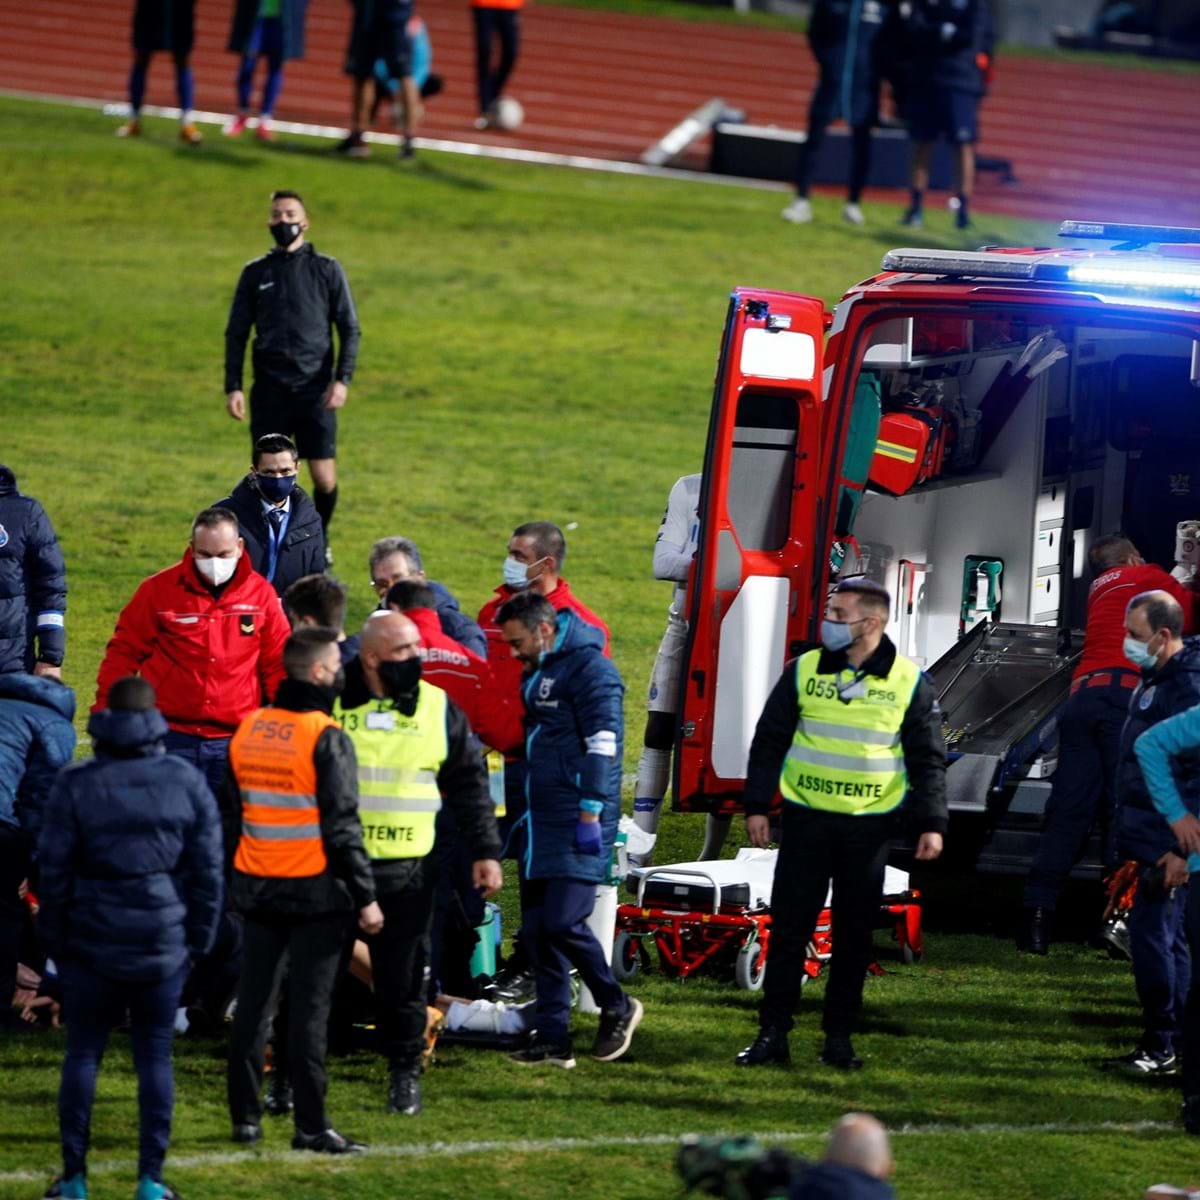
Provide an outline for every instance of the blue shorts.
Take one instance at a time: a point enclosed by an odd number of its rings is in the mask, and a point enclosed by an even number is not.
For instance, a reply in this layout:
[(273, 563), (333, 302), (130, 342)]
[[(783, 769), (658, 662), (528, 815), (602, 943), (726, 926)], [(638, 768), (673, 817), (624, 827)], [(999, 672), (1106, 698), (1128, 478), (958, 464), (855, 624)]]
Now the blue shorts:
[(909, 98), (906, 116), (911, 139), (920, 143), (934, 142), (942, 138), (953, 144), (974, 144), (978, 139), (978, 111), (980, 95), (960, 89), (932, 88), (914, 89)]

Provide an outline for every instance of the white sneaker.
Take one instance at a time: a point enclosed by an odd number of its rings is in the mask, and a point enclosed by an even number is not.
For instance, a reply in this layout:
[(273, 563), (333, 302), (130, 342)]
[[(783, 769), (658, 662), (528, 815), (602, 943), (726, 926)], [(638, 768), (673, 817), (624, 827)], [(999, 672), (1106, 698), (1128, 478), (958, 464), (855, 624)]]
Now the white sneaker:
[(855, 203), (847, 203), (843, 210), (843, 217), (845, 221), (853, 225), (860, 226), (865, 223), (865, 217), (859, 205)]
[(812, 207), (810, 202), (807, 198), (798, 196), (782, 211), (781, 216), (789, 222), (799, 224), (810, 223), (813, 218)]

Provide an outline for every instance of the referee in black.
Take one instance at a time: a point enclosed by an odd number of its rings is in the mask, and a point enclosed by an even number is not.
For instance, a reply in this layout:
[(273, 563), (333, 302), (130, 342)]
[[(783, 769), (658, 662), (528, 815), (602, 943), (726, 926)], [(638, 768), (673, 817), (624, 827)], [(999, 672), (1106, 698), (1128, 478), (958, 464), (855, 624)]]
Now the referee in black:
[(887, 590), (862, 577), (842, 580), (828, 598), (819, 647), (789, 662), (766, 702), (751, 745), (744, 797), (748, 838), (753, 846), (766, 847), (770, 838), (767, 812), (777, 790), (782, 797), (782, 832), (772, 892), (769, 956), (756, 1040), (736, 1057), (739, 1066), (789, 1061), (788, 1037), (804, 977), (806, 949), (832, 881), (833, 949), (824, 1001), (822, 1062), (845, 1071), (863, 1066), (850, 1044), (872, 955), (872, 932), (879, 913), (888, 853), (902, 808), (907, 809), (918, 837), (915, 858), (926, 862), (940, 856), (947, 822), (944, 739), (935, 691), (916, 664), (900, 654), (885, 633), (891, 604)]
[[(337, 501), (336, 452), (337, 410), (345, 404), (360, 341), (358, 319), (345, 273), (336, 259), (318, 253), (304, 237), (310, 225), (303, 199), (294, 191), (280, 190), (272, 193), (269, 228), (276, 244), (271, 252), (246, 264), (237, 284), (225, 332), (225, 384), (227, 411), (236, 420), (245, 420), (246, 398), (243, 389), (244, 351), (251, 328), (256, 329), (252, 354), (254, 381), (250, 396), (251, 441), (273, 432), (292, 436), (301, 458), (307, 460), (312, 479), (314, 504), (326, 533)], [(337, 327), (338, 351), (335, 364), (331, 327)]]

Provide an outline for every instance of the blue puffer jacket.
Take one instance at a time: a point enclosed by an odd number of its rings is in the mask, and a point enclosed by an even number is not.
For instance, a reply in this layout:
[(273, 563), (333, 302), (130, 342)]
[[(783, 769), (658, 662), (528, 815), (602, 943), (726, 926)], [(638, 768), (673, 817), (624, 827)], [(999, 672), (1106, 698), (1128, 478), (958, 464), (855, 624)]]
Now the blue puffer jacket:
[(444, 585), (436, 581), (426, 580), (426, 584), (434, 594), (434, 608), (438, 615), (443, 633), (482, 658), (487, 658), (487, 640), (479, 624), (461, 611), (458, 600)]
[(989, 0), (909, 0), (901, 8), (907, 14), (902, 41), (907, 44), (911, 74), (910, 85), (915, 91), (952, 89), (981, 96), (986, 90), (985, 73), (978, 64), (978, 56), (985, 53), (989, 58), (994, 54), (995, 36)]
[(223, 905), (222, 837), (217, 807), (200, 771), (162, 750), (167, 725), (160, 713), (101, 710), (92, 715), (87, 728), (95, 741), (95, 758), (62, 769), (51, 793), (39, 842), (41, 908), (38, 925), (47, 952), (54, 958), (79, 961), (102, 975), (122, 981), (155, 982), (166, 978), (212, 947)]
[[(1183, 649), (1159, 669), (1143, 674), (1143, 681), (1133, 694), (1121, 738), (1119, 765), (1117, 771), (1116, 848), (1119, 856), (1152, 864), (1175, 845), (1175, 838), (1166, 820), (1155, 807), (1133, 748), (1136, 741), (1147, 729), (1200, 703), (1200, 638), (1185, 639)], [(1200, 793), (1200, 752), (1193, 751), (1178, 758), (1175, 763), (1175, 775), (1186, 805), (1196, 812)]]
[(18, 492), (14, 473), (0, 463), (0, 673), (31, 671), (36, 660), (61, 665), (65, 652), (66, 567), (53, 525), (39, 501)]
[(840, 116), (856, 127), (876, 121), (880, 81), (879, 50), (893, 23), (895, 8), (894, 0), (816, 0), (809, 25), (809, 40), (821, 71), (819, 86), (830, 98), (837, 98), (831, 112), (834, 117)]
[(56, 775), (73, 757), (76, 741), (74, 728), (75, 698), (73, 691), (57, 680), (20, 673), (0, 675), (0, 825), (20, 826), (35, 843), (41, 827), (43, 810)]
[[(597, 883), (606, 876), (620, 818), (623, 735), (623, 684), (615, 665), (603, 655), (605, 632), (587, 624), (567, 609), (559, 613), (555, 647), (545, 655), (540, 667), (521, 682), (526, 716), (526, 872), (529, 879), (564, 878)], [(579, 854), (574, 845), (580, 802), (598, 799), (604, 806), (601, 818), (604, 848), (600, 855)]]

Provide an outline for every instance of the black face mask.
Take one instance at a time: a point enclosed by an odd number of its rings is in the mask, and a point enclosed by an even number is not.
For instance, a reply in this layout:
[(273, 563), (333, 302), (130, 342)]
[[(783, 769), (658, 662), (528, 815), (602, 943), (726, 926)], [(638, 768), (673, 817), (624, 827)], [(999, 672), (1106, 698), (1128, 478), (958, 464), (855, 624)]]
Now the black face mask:
[(279, 222), (270, 224), (269, 228), (276, 243), (279, 247), (285, 248), (293, 243), (300, 235), (302, 231), (300, 223), (296, 222)]
[(378, 667), (378, 673), (390, 697), (397, 702), (413, 699), (420, 681), (422, 664), (420, 658), (414, 657), (401, 661), (382, 661)]

